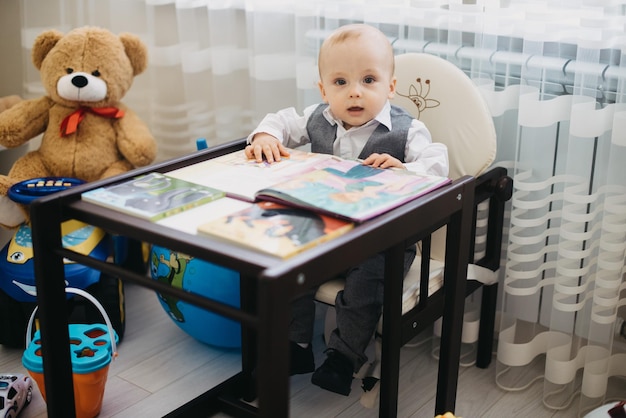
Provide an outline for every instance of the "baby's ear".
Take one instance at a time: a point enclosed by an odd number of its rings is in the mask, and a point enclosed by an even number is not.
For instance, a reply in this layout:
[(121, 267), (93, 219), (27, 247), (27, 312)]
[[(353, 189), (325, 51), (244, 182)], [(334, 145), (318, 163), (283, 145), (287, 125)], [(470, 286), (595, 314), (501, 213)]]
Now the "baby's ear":
[(323, 83), (320, 79), (318, 82), (318, 86), (320, 93), (321, 96), (324, 103), (328, 103), (328, 101), (326, 97), (325, 89), (324, 88)]
[(390, 92), (389, 90), (388, 98), (391, 99), (395, 96), (396, 89), (396, 85), (397, 81), (396, 77), (393, 77), (390, 82)]

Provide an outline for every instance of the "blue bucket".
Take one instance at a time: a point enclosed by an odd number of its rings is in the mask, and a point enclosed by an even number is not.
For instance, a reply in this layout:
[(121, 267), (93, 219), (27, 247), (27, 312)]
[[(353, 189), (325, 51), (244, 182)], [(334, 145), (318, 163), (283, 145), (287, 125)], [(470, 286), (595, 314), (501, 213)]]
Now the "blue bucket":
[[(72, 365), (76, 418), (92, 418), (97, 416), (101, 409), (110, 361), (117, 355), (116, 348), (118, 337), (113, 329), (109, 319), (100, 303), (88, 293), (80, 289), (66, 288), (67, 293), (79, 294), (95, 304), (105, 319), (106, 324), (69, 324), (70, 355)], [(37, 309), (31, 314), (27, 329), (26, 342), (26, 349), (22, 357), (22, 363), (34, 380), (45, 399), (45, 380), (43, 372), (43, 360), (41, 346), (40, 330), (36, 331), (31, 341), (32, 327)]]

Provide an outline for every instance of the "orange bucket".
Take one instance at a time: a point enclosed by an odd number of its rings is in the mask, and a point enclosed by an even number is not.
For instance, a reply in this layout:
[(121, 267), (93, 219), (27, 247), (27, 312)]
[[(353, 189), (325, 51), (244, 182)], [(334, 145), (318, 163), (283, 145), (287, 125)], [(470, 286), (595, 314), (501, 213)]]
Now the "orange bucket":
[[(72, 368), (76, 418), (94, 418), (100, 413), (111, 359), (115, 356), (117, 337), (103, 308), (95, 298), (81, 289), (66, 288), (67, 292), (81, 295), (96, 305), (105, 319), (106, 325), (100, 324), (69, 324), (70, 352)], [(33, 311), (27, 329), (26, 349), (21, 360), (29, 374), (36, 382), (45, 400), (45, 387), (41, 349), (40, 331), (36, 332), (31, 342), (32, 323), (35, 315)]]

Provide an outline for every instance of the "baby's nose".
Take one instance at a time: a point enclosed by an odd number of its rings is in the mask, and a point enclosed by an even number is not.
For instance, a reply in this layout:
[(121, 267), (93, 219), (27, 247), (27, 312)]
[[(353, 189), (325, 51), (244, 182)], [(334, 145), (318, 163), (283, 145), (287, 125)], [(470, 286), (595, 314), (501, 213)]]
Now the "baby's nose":
[(361, 89), (360, 86), (357, 85), (353, 85), (350, 89), (349, 94), (350, 92), (350, 97), (360, 97), (361, 93)]

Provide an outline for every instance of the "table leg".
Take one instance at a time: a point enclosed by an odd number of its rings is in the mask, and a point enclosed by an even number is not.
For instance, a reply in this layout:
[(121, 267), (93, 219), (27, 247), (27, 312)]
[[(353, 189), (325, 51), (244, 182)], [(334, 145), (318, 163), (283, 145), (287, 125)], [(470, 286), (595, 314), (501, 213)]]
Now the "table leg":
[[(257, 396), (256, 382), (253, 375), (257, 362), (257, 330), (242, 324), (242, 338), (241, 355), (242, 365), (243, 387), (240, 388), (240, 393), (243, 394), (243, 399), (248, 402), (254, 401)], [(256, 300), (257, 293), (256, 278), (252, 277), (240, 277), (240, 307), (248, 312), (257, 312), (258, 307)]]
[[(60, 215), (55, 207), (46, 210), (46, 216), (33, 217), (32, 230), (39, 233), (33, 233), (34, 267), (38, 297), (43, 366), (48, 418), (75, 418), (75, 411), (72, 372), (72, 365), (70, 355), (68, 324), (63, 307), (65, 302), (65, 278), (63, 258), (50, 250), (61, 246)], [(47, 219), (43, 225), (38, 224), (37, 219)], [(34, 204), (30, 212), (40, 209)]]
[(387, 250), (385, 254), (385, 279), (383, 313), (383, 327), (381, 361), (380, 399), (379, 412), (379, 417), (395, 417), (397, 413), (398, 401), (398, 387), (400, 352), (402, 343), (401, 338), (401, 325), (404, 257), (405, 245), (401, 243)]
[(257, 374), (258, 404), (258, 416), (265, 418), (289, 417), (289, 353), (288, 330), (291, 314), (291, 300), (286, 291), (287, 284), (277, 279), (267, 279), (261, 278), (258, 287), (258, 309), (259, 327), (257, 331), (258, 351)]
[(443, 313), (436, 401), (435, 408), (435, 414), (443, 414), (447, 412), (454, 412), (455, 407), (458, 378), (465, 296), (467, 269), (471, 236), (473, 205), (473, 183), (470, 188), (466, 186), (465, 193), (458, 196), (462, 201), (463, 209), (454, 214), (447, 228), (444, 279), (444, 309)]

